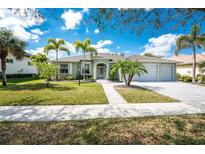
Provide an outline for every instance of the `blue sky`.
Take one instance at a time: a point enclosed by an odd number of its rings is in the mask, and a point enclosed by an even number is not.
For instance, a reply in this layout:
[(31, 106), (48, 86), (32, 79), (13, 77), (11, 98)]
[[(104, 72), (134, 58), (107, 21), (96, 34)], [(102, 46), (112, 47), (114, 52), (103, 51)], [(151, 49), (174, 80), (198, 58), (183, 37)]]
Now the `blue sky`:
[[(108, 27), (105, 28), (105, 31), (101, 32), (95, 24), (88, 25), (86, 21), (91, 9), (39, 9), (40, 13), (44, 16), (44, 21), (40, 20), (37, 25), (32, 18), (24, 18), (12, 15), (9, 9), (0, 9), (0, 27), (6, 27), (12, 29), (16, 34), (18, 36), (26, 40), (28, 44), (26, 48), (27, 52), (34, 54), (38, 52), (42, 52), (43, 47), (47, 44), (47, 38), (63, 38), (67, 42), (66, 46), (71, 50), (71, 56), (76, 54), (75, 50), (72, 46), (72, 43), (76, 40), (83, 40), (88, 37), (91, 39), (91, 44), (98, 49), (99, 52), (104, 52), (125, 53), (126, 55), (137, 54), (141, 54), (145, 52), (150, 52), (154, 54), (168, 57), (173, 55), (175, 48), (175, 41), (177, 37), (181, 34), (189, 33), (190, 29), (190, 25), (186, 25), (186, 27), (180, 28), (176, 31), (177, 30), (170, 30), (169, 25), (153, 34), (146, 32), (139, 36), (132, 34), (128, 31), (124, 31), (120, 33), (118, 30), (112, 30)], [(182, 51), (182, 54), (190, 54), (192, 50), (188, 49)], [(65, 53), (61, 53), (59, 57), (63, 57), (67, 56)], [(51, 59), (55, 54), (50, 53)], [(198, 53), (200, 53), (203, 51), (199, 48)], [(205, 32), (205, 28), (200, 31)]]

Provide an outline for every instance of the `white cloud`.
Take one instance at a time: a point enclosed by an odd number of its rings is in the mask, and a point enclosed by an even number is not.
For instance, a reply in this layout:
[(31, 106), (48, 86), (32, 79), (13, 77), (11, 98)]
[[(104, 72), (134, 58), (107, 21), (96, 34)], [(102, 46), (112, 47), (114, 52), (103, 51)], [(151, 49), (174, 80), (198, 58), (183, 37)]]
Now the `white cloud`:
[(81, 21), (83, 16), (83, 12), (71, 10), (67, 10), (69, 11), (65, 11), (62, 15), (61, 18), (65, 20), (65, 27), (64, 25), (63, 29), (72, 30), (76, 28), (78, 25), (79, 27), (79, 25)]
[(98, 34), (100, 32), (99, 29), (95, 29), (94, 32), (94, 33)]
[(42, 35), (46, 32), (40, 31), (42, 30), (35, 28), (37, 29), (32, 29), (31, 32), (38, 35)]
[(117, 49), (120, 49), (120, 46), (117, 46)]
[(28, 40), (30, 39), (32, 40), (39, 39), (38, 35), (30, 33), (31, 32), (26, 31), (25, 27), (26, 28), (32, 27), (32, 26), (41, 24), (44, 21), (40, 18), (36, 19), (37, 18), (33, 17), (32, 11), (35, 11), (35, 9), (32, 10), (27, 12), (27, 15), (24, 14), (25, 9), (19, 9), (21, 10), (17, 13), (19, 14), (14, 14), (13, 10), (7, 9), (0, 9), (0, 27), (4, 27), (14, 31), (15, 35), (24, 40)]
[(68, 42), (67, 41), (65, 46), (69, 49), (70, 53), (75, 53), (76, 51), (73, 45), (71, 44), (73, 43)]
[(104, 46), (109, 45), (111, 45), (113, 42), (110, 40), (101, 40), (96, 43), (98, 44), (95, 44), (91, 45), (91, 46), (96, 48), (99, 53), (106, 53), (111, 52), (110, 49), (106, 48), (104, 48)]
[[(45, 54), (44, 51), (44, 47), (40, 47), (35, 49), (26, 50), (26, 52), (33, 54), (42, 53), (40, 54)], [(73, 53), (76, 53), (76, 51), (73, 45), (71, 44), (73, 43), (67, 42), (65, 43), (65, 47), (67, 47), (70, 51), (71, 55)], [(51, 50), (50, 50), (48, 54), (48, 57), (51, 59), (55, 58), (56, 54), (55, 51)], [(59, 58), (62, 58), (67, 56), (67, 53), (65, 52), (59, 52)]]
[(176, 40), (180, 35), (173, 34), (169, 33), (170, 34), (165, 34), (160, 36), (156, 38), (151, 38), (147, 41), (150, 43), (147, 43), (144, 47), (145, 51), (142, 53), (141, 54), (147, 53), (148, 52), (158, 56), (167, 56), (168, 53), (172, 48), (175, 44), (176, 42)]
[(35, 54), (39, 53), (44, 54), (44, 47), (39, 47), (39, 48), (27, 50), (25, 51), (31, 54)]

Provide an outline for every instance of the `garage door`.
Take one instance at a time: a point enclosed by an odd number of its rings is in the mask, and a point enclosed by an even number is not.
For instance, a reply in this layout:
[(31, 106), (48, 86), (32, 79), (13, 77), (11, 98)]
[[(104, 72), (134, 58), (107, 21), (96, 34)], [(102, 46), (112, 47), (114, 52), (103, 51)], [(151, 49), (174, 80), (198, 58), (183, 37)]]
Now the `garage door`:
[(160, 81), (173, 81), (173, 65), (169, 64), (160, 64)]
[(148, 73), (145, 74), (140, 76), (135, 75), (133, 78), (133, 81), (157, 81), (157, 65), (155, 64), (144, 64), (145, 67), (148, 72)]

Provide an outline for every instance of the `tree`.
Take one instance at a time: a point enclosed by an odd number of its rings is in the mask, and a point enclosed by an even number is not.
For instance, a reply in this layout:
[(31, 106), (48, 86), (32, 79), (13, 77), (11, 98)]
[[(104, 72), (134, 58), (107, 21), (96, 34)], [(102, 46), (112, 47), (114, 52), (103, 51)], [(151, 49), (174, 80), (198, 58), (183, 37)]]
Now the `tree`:
[(46, 80), (46, 86), (48, 89), (49, 85), (49, 82), (51, 79), (56, 73), (56, 65), (52, 64), (48, 64), (47, 62), (44, 62), (39, 64), (40, 69), (40, 73), (39, 77)]
[(112, 65), (111, 70), (111, 74), (116, 74), (120, 69), (121, 71), (121, 73), (124, 79), (127, 86), (130, 86), (132, 80), (134, 75), (142, 76), (140, 75), (147, 73), (147, 71), (142, 63), (134, 61), (126, 60), (123, 61), (119, 61), (116, 63)]
[(101, 31), (103, 31), (106, 27), (110, 26), (109, 27), (115, 30), (119, 30), (120, 32), (127, 31), (134, 34), (139, 35), (140, 35), (144, 32), (155, 34), (157, 30), (168, 27), (167, 28), (167, 33), (172, 30), (176, 30), (179, 28), (181, 29), (187, 26), (184, 25), (194, 24), (195, 23), (201, 24), (204, 22), (205, 14), (205, 9), (201, 8), (170, 8), (166, 9), (156, 8), (149, 9), (145, 8), (123, 8), (119, 9), (115, 8), (100, 8), (98, 9), (90, 9), (89, 17), (90, 19), (90, 24), (93, 24), (93, 20)]
[(158, 57), (153, 54), (149, 52), (145, 53), (144, 52), (144, 56), (154, 57)]
[(58, 80), (58, 65), (59, 67), (58, 62), (58, 55), (59, 51), (62, 51), (67, 52), (68, 55), (70, 55), (70, 53), (69, 49), (65, 47), (65, 41), (62, 39), (55, 39), (52, 38), (48, 39), (48, 44), (44, 47), (44, 51), (48, 56), (48, 52), (51, 50), (55, 51), (56, 53), (56, 67), (57, 65), (56, 70), (56, 80)]
[(82, 50), (84, 55), (83, 68), (83, 78), (85, 81), (85, 60), (86, 62), (85, 55), (86, 53), (90, 53), (92, 59), (93, 55), (93, 54), (97, 55), (97, 51), (96, 48), (90, 46), (91, 42), (89, 38), (88, 38), (83, 41), (85, 42), (82, 42), (78, 40), (76, 40), (73, 44), (77, 52), (81, 49)]
[(6, 70), (6, 59), (8, 55), (8, 54), (12, 54), (17, 60), (21, 60), (23, 57), (25, 53), (25, 51), (24, 51), (26, 43), (25, 42), (14, 35), (13, 31), (9, 30), (5, 28), (1, 28), (0, 31), (0, 58), (1, 62), (2, 78), (2, 85), (5, 86), (7, 85)]
[(46, 55), (39, 53), (35, 55), (33, 55), (29, 58), (32, 60), (32, 64), (36, 67), (38, 71), (38, 76), (40, 73), (40, 67), (41, 69), (40, 64), (43, 63), (44, 63), (48, 61), (48, 57), (47, 59)]
[(191, 29), (191, 34), (187, 35), (182, 35), (177, 39), (176, 43), (176, 47), (175, 54), (178, 55), (182, 48), (183, 49), (188, 48), (192, 48), (193, 54), (193, 58), (192, 75), (192, 82), (195, 83), (196, 69), (196, 49), (197, 47), (201, 47), (205, 48), (205, 36), (203, 35), (199, 35), (200, 30), (200, 26), (198, 25), (193, 25)]

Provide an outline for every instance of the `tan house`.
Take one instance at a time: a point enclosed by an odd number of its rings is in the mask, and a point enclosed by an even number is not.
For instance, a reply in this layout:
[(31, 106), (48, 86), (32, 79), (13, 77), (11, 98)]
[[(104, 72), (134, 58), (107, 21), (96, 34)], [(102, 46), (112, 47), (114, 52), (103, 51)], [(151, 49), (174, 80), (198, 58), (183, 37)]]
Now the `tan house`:
[[(175, 81), (176, 79), (176, 61), (174, 61), (166, 59), (162, 59), (154, 57), (151, 57), (139, 55), (134, 55), (127, 57), (121, 56), (116, 54), (106, 53), (98, 53), (98, 55), (91, 58), (90, 55), (86, 55), (85, 71), (85, 75), (88, 77), (92, 77), (96, 79), (109, 79), (109, 74), (111, 66), (118, 61), (128, 59), (141, 62), (145, 67), (148, 72), (148, 73), (144, 74), (140, 76), (136, 75), (133, 77), (133, 81)], [(83, 73), (83, 55), (77, 55), (79, 56), (75, 56), (63, 58), (59, 59), (59, 77), (62, 78), (66, 77), (69, 73), (70, 76), (71, 74), (74, 79), (78, 79)], [(115, 80), (123, 81), (122, 80), (122, 79), (120, 70), (119, 69), (117, 76), (116, 74)], [(55, 59), (50, 61), (54, 63), (55, 63)]]
[[(172, 60), (180, 62), (177, 65), (177, 73), (181, 74), (182, 75), (187, 75), (192, 76), (192, 69), (193, 59), (193, 55), (177, 55), (179, 56), (174, 56), (169, 59)], [(197, 54), (196, 56), (196, 60), (197, 64), (201, 61), (205, 60), (205, 54)], [(201, 73), (200, 72), (200, 71), (198, 67), (196, 69), (196, 75)]]

